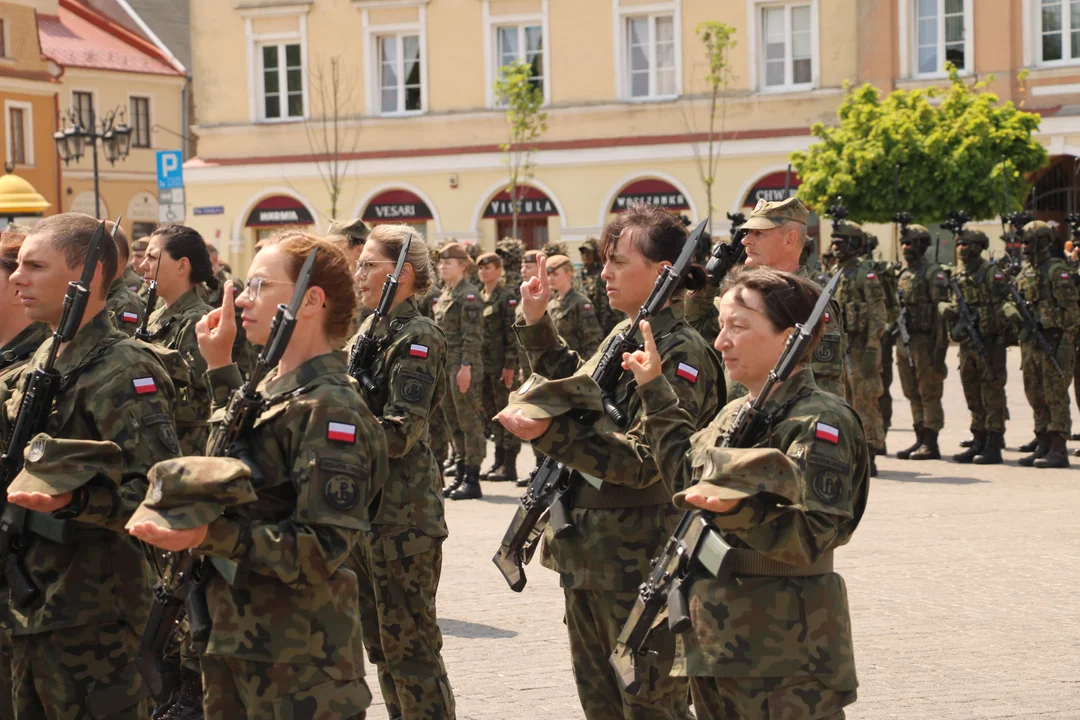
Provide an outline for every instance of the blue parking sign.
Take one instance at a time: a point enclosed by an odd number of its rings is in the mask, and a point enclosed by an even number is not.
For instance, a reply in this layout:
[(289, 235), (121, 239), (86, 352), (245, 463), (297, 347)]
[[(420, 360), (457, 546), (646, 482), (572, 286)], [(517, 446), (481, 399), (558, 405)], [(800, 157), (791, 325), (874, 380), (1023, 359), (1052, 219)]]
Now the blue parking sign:
[(157, 151), (157, 178), (159, 190), (164, 189), (176, 189), (183, 188), (182, 151)]

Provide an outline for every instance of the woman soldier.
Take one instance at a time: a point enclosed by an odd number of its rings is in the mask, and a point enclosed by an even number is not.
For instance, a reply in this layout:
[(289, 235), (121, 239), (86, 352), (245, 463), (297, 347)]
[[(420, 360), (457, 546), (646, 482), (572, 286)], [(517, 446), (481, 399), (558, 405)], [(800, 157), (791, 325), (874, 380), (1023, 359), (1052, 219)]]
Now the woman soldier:
[[(536, 449), (591, 478), (576, 480), (571, 518), (576, 532), (557, 540), (549, 527), (544, 536), (542, 565), (560, 573), (574, 674), (581, 703), (588, 720), (631, 719), (682, 720), (688, 717), (686, 680), (668, 676), (674, 657), (674, 640), (664, 627), (654, 632), (646, 670), (647, 681), (638, 695), (623, 694), (608, 659), (654, 558), (674, 529), (679, 513), (670, 505), (673, 493), (683, 488), (665, 483), (641, 427), (641, 404), (634, 392), (633, 375), (624, 372), (612, 399), (627, 418), (626, 426), (618, 429), (606, 416), (593, 424), (564, 415), (546, 420), (529, 420), (516, 409), (506, 409), (497, 417), (515, 436), (534, 442)], [(635, 204), (607, 227), (599, 247), (612, 308), (633, 315), (644, 304), (661, 272), (678, 258), (688, 235), (677, 218), (657, 207)], [(659, 336), (664, 372), (674, 389), (679, 403), (693, 416), (712, 417), (722, 404), (719, 361), (704, 340), (684, 322), (681, 296), (675, 298), (652, 319)], [(568, 349), (545, 310), (550, 296), (545, 257), (540, 255), (538, 276), (522, 285), (523, 324), (515, 325), (519, 340), (528, 353), (533, 371), (550, 379), (591, 374), (612, 335), (588, 361)], [(695, 266), (685, 281), (686, 289), (696, 289), (704, 283), (704, 270)], [(612, 333), (629, 332), (630, 319), (618, 324)]]
[[(764, 409), (770, 421), (766, 431), (741, 448), (720, 447), (722, 437), (747, 399), (728, 404), (704, 430), (696, 431), (697, 419), (678, 404), (669, 379), (662, 374), (654, 336), (657, 324), (641, 323), (646, 349), (624, 357), (624, 365), (633, 371), (645, 410), (644, 433), (668, 483), (688, 489), (675, 495), (675, 503), (682, 509), (702, 508), (717, 513), (712, 521), (737, 553), (731, 575), (722, 581), (708, 576), (691, 585), (688, 597), (692, 630), (679, 637), (680, 650), (674, 672), (689, 677), (695, 710), (700, 720), (775, 718), (838, 720), (844, 717), (843, 707), (855, 701), (857, 688), (845, 583), (833, 570), (833, 550), (848, 542), (865, 510), (870, 462), (859, 418), (844, 400), (816, 386), (809, 363), (800, 363), (786, 381), (774, 388)], [(820, 293), (811, 280), (766, 268), (736, 269), (721, 288), (720, 331), (716, 344), (732, 378), (748, 388), (750, 401), (759, 393), (797, 323), (806, 323)], [(823, 323), (814, 328), (814, 345), (821, 339)]]
[(369, 317), (360, 330), (374, 334), (382, 342), (367, 375), (378, 389), (364, 395), (386, 434), (390, 481), (386, 484), (378, 512), (353, 553), (360, 585), (360, 614), (369, 660), (376, 665), (383, 698), (390, 718), (448, 720), (455, 718), (455, 703), (441, 655), (442, 637), (436, 617), (436, 594), (441, 575), (442, 545), (447, 536), (440, 469), (427, 441), (433, 410), (446, 401), (446, 339), (437, 325), (418, 311), (417, 298), (427, 295), (435, 279), (428, 249), (419, 234), (408, 225), (378, 225), (371, 231), (357, 264), (356, 277), (362, 305), (373, 310), (378, 304), (386, 277), (392, 273), (406, 239), (411, 241), (391, 311), (373, 328)]
[(191, 370), (191, 386), (176, 404), (175, 419), (179, 444), (184, 455), (204, 455), (208, 437), (211, 406), (210, 388), (205, 376), (207, 367), (199, 348), (195, 328), (199, 320), (214, 309), (198, 297), (198, 285), (203, 282), (211, 291), (219, 289), (205, 241), (196, 230), (182, 225), (168, 225), (157, 229), (150, 239), (140, 268), (148, 284), (157, 278), (157, 293), (164, 303), (163, 307), (153, 311), (146, 325), (152, 343), (180, 353)]
[[(235, 569), (232, 578), (213, 571), (204, 585), (213, 627), (201, 661), (204, 715), (209, 719), (300, 717), (316, 720), (363, 718), (371, 698), (364, 680), (357, 577), (344, 566), (362, 530), (369, 526), (369, 505), (376, 501), (386, 477), (386, 444), (381, 430), (347, 374), (344, 357), (331, 349), (342, 341), (357, 301), (345, 255), (326, 241), (301, 232), (288, 232), (268, 242), (252, 261), (245, 289), (235, 301), (242, 310), (242, 323), (254, 343), (266, 344), (278, 304), (289, 304), (303, 263), (313, 249), (318, 249), (313, 275), (298, 310), (293, 334), (279, 363), (258, 387), (266, 402), (245, 444), (257, 500), (234, 507), (208, 524), (191, 530), (166, 529), (150, 522), (134, 523), (130, 531), (142, 540), (171, 551), (193, 550), (212, 559), (214, 567)], [(208, 366), (215, 406), (219, 410), (241, 383), (239, 371), (230, 359), (235, 329), (231, 287), (226, 288), (222, 308), (214, 310), (195, 326), (200, 348)], [(158, 477), (182, 484), (184, 467), (206, 462), (203, 458), (180, 458), (171, 466), (157, 465)]]

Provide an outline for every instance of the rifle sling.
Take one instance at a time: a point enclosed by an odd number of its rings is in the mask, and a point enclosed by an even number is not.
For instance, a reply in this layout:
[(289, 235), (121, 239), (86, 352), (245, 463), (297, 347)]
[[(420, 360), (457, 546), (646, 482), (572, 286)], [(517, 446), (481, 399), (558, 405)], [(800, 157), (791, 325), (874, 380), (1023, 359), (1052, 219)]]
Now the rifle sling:
[(756, 551), (732, 548), (725, 557), (725, 561), (731, 561), (731, 572), (740, 575), (779, 577), (808, 577), (832, 573), (834, 569), (834, 552), (830, 550), (824, 553), (812, 566), (798, 566), (774, 560)]

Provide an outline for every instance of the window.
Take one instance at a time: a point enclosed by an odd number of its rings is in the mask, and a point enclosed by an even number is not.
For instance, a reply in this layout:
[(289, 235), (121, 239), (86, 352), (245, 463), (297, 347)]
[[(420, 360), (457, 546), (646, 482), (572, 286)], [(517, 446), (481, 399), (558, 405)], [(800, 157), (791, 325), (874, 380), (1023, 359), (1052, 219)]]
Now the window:
[(669, 15), (626, 17), (626, 43), (629, 97), (634, 98), (653, 98), (674, 96), (678, 94), (676, 79), (676, 43), (674, 17)]
[(7, 57), (6, 28), (6, 24), (4, 20), (0, 18), (0, 57)]
[(1041, 0), (1040, 27), (1040, 62), (1045, 63), (1071, 62), (1080, 61), (1080, 0)]
[(92, 130), (94, 123), (93, 97), (91, 92), (74, 91), (72, 95), (73, 103), (73, 107), (79, 119), (80, 126), (85, 130)]
[(813, 23), (810, 3), (763, 7), (761, 11), (762, 31), (761, 86), (766, 89), (788, 89), (811, 85), (813, 81)]
[(262, 120), (302, 119), (305, 115), (303, 84), (303, 71), (301, 47), (298, 43), (262, 45), (259, 50), (262, 62), (261, 80), (262, 98)]
[(22, 108), (10, 107), (9, 111), (10, 145), (9, 156), (10, 162), (19, 165), (26, 165), (26, 133), (25, 114)]
[(413, 34), (381, 36), (378, 38), (379, 90), (380, 94), (379, 105), (380, 113), (422, 112), (422, 96), (420, 36)]
[(139, 148), (150, 148), (150, 99), (143, 97), (132, 97), (130, 111), (132, 122), (132, 147)]
[(939, 74), (945, 72), (946, 62), (951, 62), (960, 70), (967, 70), (966, 34), (964, 0), (915, 0), (916, 75)]
[(501, 26), (496, 28), (497, 54), (497, 67), (501, 68), (517, 62), (527, 62), (532, 68), (531, 84), (543, 93), (545, 77), (543, 30), (542, 25), (528, 25)]

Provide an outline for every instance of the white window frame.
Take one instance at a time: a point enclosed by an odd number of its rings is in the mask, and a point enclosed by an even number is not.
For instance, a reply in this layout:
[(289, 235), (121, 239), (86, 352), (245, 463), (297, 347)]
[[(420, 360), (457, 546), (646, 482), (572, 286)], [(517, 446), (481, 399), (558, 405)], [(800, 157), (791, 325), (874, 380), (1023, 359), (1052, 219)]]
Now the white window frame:
[[(1064, 57), (1060, 60), (1046, 61), (1042, 59), (1043, 51), (1042, 0), (1031, 0), (1031, 24), (1033, 39), (1033, 61), (1025, 64), (1043, 68), (1050, 68), (1076, 65), (1080, 64), (1080, 57)], [(1063, 36), (1063, 56), (1071, 55), (1071, 30), (1080, 28), (1071, 28), (1071, 14), (1070, 0), (1063, 0), (1062, 6)]]
[[(820, 87), (821, 64), (819, 16), (820, 16), (819, 0), (747, 0), (749, 84), (751, 92), (774, 94), (811, 91)], [(809, 83), (789, 84), (778, 86), (766, 86), (764, 82), (764, 54), (762, 11), (765, 8), (808, 4), (810, 8), (811, 62), (811, 79)], [(786, 58), (785, 74), (791, 70), (791, 58)], [(786, 41), (787, 48), (786, 53), (790, 53), (790, 37)], [(786, 13), (790, 19), (790, 9)]]
[[(633, 103), (664, 102), (676, 99), (683, 94), (683, 57), (682, 0), (675, 0), (651, 4), (622, 6), (618, 0), (612, 0), (613, 8), (613, 25), (615, 56), (615, 83), (616, 97), (624, 101)], [(675, 72), (675, 93), (668, 95), (651, 95), (644, 97), (633, 97), (629, 68), (628, 21), (632, 18), (648, 16), (651, 20), (650, 25), (650, 34), (655, 26), (654, 17), (672, 15), (674, 38)], [(651, 74), (655, 74), (655, 58), (651, 58)], [(649, 84), (654, 84), (652, 75)], [(650, 46), (655, 49), (655, 41)]]
[(491, 15), (491, 0), (483, 0), (482, 10), (485, 36), (488, 40), (484, 47), (485, 75), (487, 79), (485, 91), (487, 108), (497, 108), (497, 102), (494, 91), (494, 87), (499, 71), (498, 32), (500, 28), (517, 25), (522, 39), (522, 52), (525, 53), (524, 36), (524, 26), (541, 26), (543, 50), (542, 57), (544, 106), (551, 104), (551, 61), (549, 0), (542, 0), (540, 14)]
[[(303, 122), (309, 117), (310, 109), (309, 87), (310, 83), (307, 33), (307, 14), (311, 7), (311, 2), (299, 2), (294, 4), (241, 9), (240, 14), (244, 18), (247, 49), (249, 116), (251, 123), (274, 124)], [(264, 118), (265, 107), (263, 92), (262, 45), (300, 44), (303, 112), (301, 117)], [(296, 17), (298, 30), (294, 31), (267, 33), (255, 33), (254, 20), (262, 17)], [(282, 111), (286, 112), (287, 98), (282, 96)], [(284, 82), (284, 67), (282, 67), (282, 82)]]
[[(93, 115), (96, 124), (101, 125), (97, 122), (100, 118), (99, 109), (98, 95), (97, 91), (85, 88), (71, 88), (69, 103), (69, 109), (75, 109), (75, 98), (76, 94), (90, 94), (92, 107), (94, 111)], [(80, 122), (83, 120), (80, 113), (79, 118)], [(97, 128), (91, 128), (96, 131)], [(88, 128), (82, 128), (85, 130)]]
[(4, 100), (5, 128), (5, 157), (8, 164), (14, 164), (11, 143), (12, 138), (11, 115), (11, 109), (23, 110), (25, 158), (26, 162), (18, 165), (18, 167), (31, 168), (35, 167), (34, 156), (34, 138), (33, 107), (31, 103), (11, 100)]
[[(307, 89), (309, 78), (302, 44), (293, 39), (273, 40), (268, 41), (264, 39), (256, 43), (255, 52), (258, 66), (257, 73), (256, 98), (259, 123), (283, 123), (304, 121), (308, 117)], [(281, 117), (271, 118), (266, 116), (265, 99), (266, 92), (265, 81), (265, 69), (263, 65), (263, 51), (269, 47), (277, 48), (279, 83), (278, 94)], [(301, 90), (303, 106), (301, 116), (292, 116), (288, 114), (287, 69), (287, 48), (294, 45), (299, 47), (300, 54)]]
[[(917, 0), (898, 0), (898, 41), (901, 78), (907, 79), (940, 79), (948, 76), (944, 69), (931, 73), (918, 73), (918, 63)], [(970, 76), (974, 74), (975, 55), (974, 50), (974, 0), (963, 0), (965, 48), (965, 68), (959, 71), (960, 76)], [(944, 21), (939, 24), (939, 50), (944, 54)], [(939, 9), (944, 7), (943, 0), (939, 0)]]
[[(418, 115), (426, 112), (424, 89), (426, 57), (423, 44), (423, 39), (418, 32), (409, 30), (394, 32), (378, 32), (373, 37), (373, 47), (374, 57), (372, 61), (376, 70), (374, 93), (376, 97), (375, 114), (381, 117), (398, 117)], [(421, 109), (416, 110), (404, 109), (405, 102), (404, 43), (406, 37), (416, 37), (419, 48)], [(381, 41), (387, 38), (394, 38), (396, 51), (395, 70), (398, 79), (397, 90), (398, 95), (397, 104), (398, 109), (387, 111), (382, 108)]]
[[(370, 0), (354, 0), (353, 5), (361, 11), (364, 46), (367, 50), (364, 65), (366, 115), (381, 117), (409, 117), (422, 115), (428, 112), (429, 106), (428, 94), (429, 80), (427, 44), (427, 0), (385, 0), (381, 3)], [(421, 109), (417, 111), (406, 111), (387, 113), (381, 112), (381, 70), (379, 58), (379, 38), (392, 35), (417, 35), (419, 39), (420, 61), (420, 91)], [(416, 22), (371, 25), (370, 9), (386, 6), (415, 8), (419, 16)]]
[[(128, 95), (128, 113), (130, 117), (130, 124), (132, 131), (132, 142), (131, 149), (145, 149), (154, 150), (155, 146), (153, 133), (154, 121), (154, 96), (148, 93), (132, 93)], [(147, 120), (148, 124), (147, 131), (149, 143), (147, 147), (138, 147), (134, 144), (135, 140), (135, 116), (133, 102), (136, 98), (147, 100)]]

